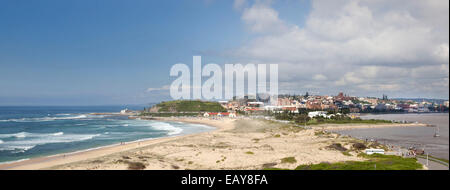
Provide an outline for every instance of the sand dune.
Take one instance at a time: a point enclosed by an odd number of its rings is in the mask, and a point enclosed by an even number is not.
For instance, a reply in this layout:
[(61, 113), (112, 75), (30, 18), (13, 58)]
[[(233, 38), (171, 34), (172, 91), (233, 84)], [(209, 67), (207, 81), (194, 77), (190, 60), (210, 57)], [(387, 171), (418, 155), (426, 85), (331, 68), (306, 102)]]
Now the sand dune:
[[(301, 164), (307, 164), (325, 162), (333, 162), (363, 159), (356, 156), (357, 152), (350, 152), (350, 156), (327, 147), (334, 143), (339, 143), (350, 149), (352, 144), (359, 141), (352, 138), (340, 136), (336, 134), (328, 134), (318, 133), (324, 126), (311, 129), (304, 129), (285, 124), (269, 121), (246, 119), (230, 119), (226, 118), (218, 119), (196, 118), (157, 118), (161, 120), (166, 120), (202, 124), (217, 127), (214, 131), (175, 137), (163, 138), (130, 143), (70, 154), (38, 158), (14, 163), (0, 165), (0, 169), (74, 169), (78, 170), (93, 169), (109, 170), (124, 169), (147, 169), (156, 170), (189, 169), (261, 169), (271, 167), (292, 169)], [(368, 125), (352, 125), (348, 127), (368, 127)], [(331, 125), (330, 129), (340, 127)]]

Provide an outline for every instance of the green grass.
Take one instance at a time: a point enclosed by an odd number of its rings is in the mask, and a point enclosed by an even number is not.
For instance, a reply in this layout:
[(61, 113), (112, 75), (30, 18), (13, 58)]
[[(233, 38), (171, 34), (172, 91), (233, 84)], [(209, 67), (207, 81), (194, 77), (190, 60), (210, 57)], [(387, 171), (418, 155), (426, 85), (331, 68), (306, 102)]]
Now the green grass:
[[(441, 158), (439, 158), (429, 155), (429, 158), (431, 158), (442, 161), (448, 164), (449, 164), (449, 160)], [(426, 155), (418, 155), (418, 157), (425, 158), (426, 160)]]
[(421, 169), (423, 166), (414, 158), (403, 158), (398, 156), (388, 155), (375, 154), (371, 155), (360, 154), (359, 156), (369, 159), (365, 161), (351, 161), (332, 163), (325, 163), (306, 165), (299, 165), (295, 170), (375, 170), (375, 165), (377, 170), (414, 170)]
[(341, 120), (329, 119), (319, 119), (321, 120), (316, 119), (312, 119), (307, 122), (307, 125), (311, 125), (330, 124), (380, 124), (393, 123), (392, 121), (384, 120), (377, 120), (373, 119), (369, 120), (355, 119), (345, 119)]
[(175, 116), (173, 117), (186, 116), (199, 116), (199, 113), (150, 113), (144, 112), (146, 113), (141, 113), (141, 116), (145, 116), (162, 117), (170, 117)]
[(290, 164), (295, 163), (298, 161), (294, 158), (296, 157), (288, 157), (281, 159), (281, 163), (292, 163)]
[(218, 102), (198, 101), (199, 100), (175, 100), (177, 101), (172, 101), (162, 102), (156, 105), (156, 106), (160, 108), (157, 112), (225, 112), (226, 110), (225, 108), (221, 106)]
[(353, 156), (347, 151), (343, 151), (342, 154), (346, 156)]
[(377, 120), (375, 119), (365, 120), (358, 118), (353, 119), (347, 116), (337, 116), (329, 118), (321, 117), (310, 118), (306, 115), (302, 114), (294, 114), (280, 113), (282, 114), (277, 114), (276, 113), (275, 118), (279, 120), (285, 120), (294, 122), (298, 124), (305, 125), (305, 121), (307, 126), (308, 125), (312, 125), (329, 124), (380, 124), (393, 123), (392, 121), (386, 120)]

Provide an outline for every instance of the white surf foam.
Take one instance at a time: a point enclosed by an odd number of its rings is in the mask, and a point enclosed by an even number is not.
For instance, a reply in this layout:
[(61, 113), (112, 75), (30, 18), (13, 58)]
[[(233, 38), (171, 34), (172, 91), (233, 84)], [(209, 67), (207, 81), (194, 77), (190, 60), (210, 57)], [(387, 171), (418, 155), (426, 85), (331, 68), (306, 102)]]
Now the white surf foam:
[(33, 148), (38, 145), (42, 145), (52, 143), (65, 143), (88, 140), (101, 135), (99, 134), (64, 134), (63, 132), (51, 133), (40, 133), (42, 134), (21, 132), (22, 133), (10, 134), (1, 134), (0, 138), (11, 137), (15, 137), (20, 136), (19, 140), (7, 141), (0, 144), (0, 150), (8, 150), (18, 152), (23, 152)]
[(20, 133), (4, 134), (0, 134), (0, 138), (6, 138), (13, 137), (18, 138), (35, 137), (55, 136), (59, 136), (64, 134), (63, 132), (49, 133), (34, 133), (22, 132), (18, 132)]
[(64, 120), (72, 120), (83, 119), (98, 118), (102, 118), (105, 116), (89, 115), (83, 114), (79, 115), (75, 115), (69, 114), (67, 115), (63, 115), (66, 117), (48, 117), (30, 118), (11, 119), (4, 120), (0, 120), (2, 122), (43, 122), (47, 121)]
[(7, 138), (11, 137), (20, 138), (24, 138), (31, 134), (32, 133), (22, 132), (18, 132), (20, 133), (6, 134), (0, 134), (0, 138)]
[(62, 132), (56, 132), (58, 133), (54, 133), (51, 135), (55, 136), (59, 136), (65, 134)]
[(169, 131), (168, 134), (168, 135), (172, 135), (179, 134), (183, 131), (183, 129), (176, 127), (173, 126), (168, 123), (160, 122), (154, 122), (149, 124), (152, 128), (158, 130)]

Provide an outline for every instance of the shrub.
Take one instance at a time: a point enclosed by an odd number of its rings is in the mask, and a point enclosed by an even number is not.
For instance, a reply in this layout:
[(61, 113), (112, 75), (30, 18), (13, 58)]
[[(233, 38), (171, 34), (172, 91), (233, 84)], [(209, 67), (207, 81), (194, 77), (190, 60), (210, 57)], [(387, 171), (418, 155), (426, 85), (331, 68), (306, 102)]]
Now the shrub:
[(146, 167), (143, 163), (137, 162), (127, 162), (128, 164), (128, 169), (133, 170), (142, 170), (146, 168)]
[(352, 147), (358, 150), (362, 150), (367, 148), (366, 147), (365, 144), (361, 143), (356, 143), (352, 145)]
[(281, 158), (281, 163), (295, 163), (298, 161), (294, 158), (296, 157), (287, 157), (282, 159)]
[(348, 150), (339, 143), (333, 143), (333, 144), (327, 147), (328, 148), (340, 151), (346, 151)]

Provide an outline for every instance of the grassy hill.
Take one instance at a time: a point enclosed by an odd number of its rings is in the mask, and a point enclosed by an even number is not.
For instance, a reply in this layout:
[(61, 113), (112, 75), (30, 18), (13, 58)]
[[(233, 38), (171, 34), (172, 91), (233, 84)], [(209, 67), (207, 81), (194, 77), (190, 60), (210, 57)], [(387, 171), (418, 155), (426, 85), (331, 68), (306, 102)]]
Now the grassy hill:
[(224, 112), (227, 110), (218, 103), (216, 102), (212, 102), (193, 100), (175, 100), (177, 101), (172, 101), (162, 102), (152, 107), (150, 111), (153, 112), (170, 112), (174, 113), (181, 112)]

